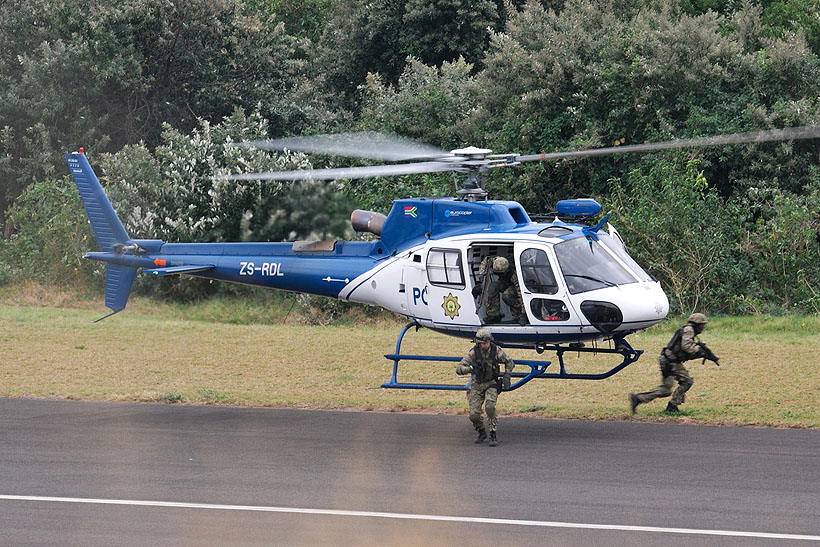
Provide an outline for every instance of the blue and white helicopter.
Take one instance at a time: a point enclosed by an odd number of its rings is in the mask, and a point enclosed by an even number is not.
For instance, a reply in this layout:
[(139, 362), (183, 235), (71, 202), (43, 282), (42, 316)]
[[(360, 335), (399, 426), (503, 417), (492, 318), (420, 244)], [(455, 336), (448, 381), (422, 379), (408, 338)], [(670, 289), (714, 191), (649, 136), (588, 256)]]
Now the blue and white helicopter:
[[(260, 179), (285, 180), (360, 178), (450, 171), (466, 180), (456, 197), (396, 199), (388, 215), (357, 209), (350, 218), (355, 231), (373, 234), (373, 241), (305, 241), (266, 243), (169, 243), (154, 239), (132, 239), (124, 228), (82, 151), (65, 155), (101, 250), (84, 256), (106, 263), (105, 305), (115, 314), (125, 307), (137, 270), (152, 276), (185, 275), (325, 296), (383, 307), (410, 320), (398, 336), (395, 353), (385, 356), (393, 362), (392, 377), (381, 387), (427, 389), (467, 389), (465, 385), (401, 383), (397, 377), (400, 361), (459, 361), (458, 357), (401, 354), (401, 342), (409, 329), (422, 327), (457, 337), (472, 339), (479, 328), (488, 327), (500, 346), (557, 352), (559, 371), (549, 372), (550, 360), (515, 360), (529, 372), (514, 372), (513, 390), (536, 378), (605, 379), (637, 360), (643, 352), (632, 348), (624, 337), (662, 321), (670, 310), (667, 298), (659, 283), (631, 258), (617, 230), (605, 218), (596, 224), (581, 221), (596, 216), (602, 207), (589, 198), (558, 202), (558, 214), (551, 222), (534, 222), (518, 202), (490, 200), (479, 183), (491, 169), (512, 167), (527, 162), (669, 149), (820, 137), (820, 127), (806, 127), (538, 155), (492, 154), (492, 150), (469, 147), (448, 152), (402, 138), (372, 133), (355, 133), (239, 143), (244, 146), (373, 159), (395, 163), (372, 166), (231, 175), (216, 178), (232, 180)], [(487, 324), (486, 302), (472, 290), (482, 282), (479, 267), (486, 257), (505, 257), (517, 278), (525, 316), (514, 318), (506, 302), (501, 302), (501, 318)], [(618, 354), (622, 362), (600, 374), (568, 373), (563, 357), (565, 351)]]

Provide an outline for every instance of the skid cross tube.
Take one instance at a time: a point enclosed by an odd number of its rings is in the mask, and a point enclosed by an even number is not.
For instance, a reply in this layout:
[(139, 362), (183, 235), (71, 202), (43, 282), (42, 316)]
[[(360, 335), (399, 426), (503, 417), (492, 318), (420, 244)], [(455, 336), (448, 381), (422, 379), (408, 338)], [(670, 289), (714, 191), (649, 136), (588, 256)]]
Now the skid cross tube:
[[(546, 372), (552, 361), (530, 360), (514, 359), (515, 365), (521, 365), (531, 367), (529, 372), (512, 372), (510, 377), (518, 379), (506, 391), (511, 391), (516, 389), (536, 378), (551, 378), (597, 380), (608, 378), (638, 359), (644, 350), (634, 350), (623, 337), (615, 338), (616, 348), (604, 348), (568, 347), (557, 345), (540, 346), (535, 349), (540, 353), (546, 350), (555, 351), (558, 356), (560, 371), (552, 373)], [(381, 388), (448, 390), (468, 390), (474, 377), (465, 385), (452, 384), (405, 383), (397, 381), (399, 361), (423, 361), (460, 362), (462, 358), (456, 357), (401, 354), (401, 346), (404, 336), (411, 327), (422, 328), (416, 323), (409, 323), (402, 329), (397, 340), (395, 354), (385, 354), (386, 358), (393, 361), (392, 375), (389, 381), (382, 384)], [(563, 355), (566, 351), (584, 353), (616, 353), (623, 356), (623, 361), (608, 371), (598, 374), (570, 373), (566, 370)]]

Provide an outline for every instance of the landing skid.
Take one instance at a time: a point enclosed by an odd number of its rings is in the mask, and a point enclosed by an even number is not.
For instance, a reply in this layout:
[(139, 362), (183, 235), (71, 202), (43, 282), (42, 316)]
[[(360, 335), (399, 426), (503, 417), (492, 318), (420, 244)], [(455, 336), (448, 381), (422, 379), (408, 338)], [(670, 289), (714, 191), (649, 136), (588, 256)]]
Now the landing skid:
[[(562, 346), (558, 344), (531, 346), (500, 344), (500, 346), (527, 349), (535, 349), (539, 354), (545, 351), (555, 351), (559, 364), (559, 372), (547, 372), (547, 368), (551, 365), (553, 361), (527, 360), (514, 360), (515, 364), (531, 367), (529, 372), (512, 372), (511, 377), (516, 380), (506, 391), (512, 391), (537, 378), (597, 380), (609, 378), (630, 364), (638, 360), (644, 350), (634, 350), (624, 337), (614, 338), (616, 348), (604, 348), (571, 346)], [(401, 354), (401, 344), (407, 331), (414, 326), (417, 330), (422, 327), (416, 323), (408, 323), (398, 335), (395, 354), (385, 354), (386, 359), (394, 361), (391, 379), (383, 384), (382, 388), (445, 390), (468, 390), (473, 378), (466, 385), (448, 384), (403, 383), (398, 381), (399, 361), (437, 361), (457, 363), (461, 361), (460, 357), (417, 355)], [(596, 374), (580, 373), (569, 373), (566, 368), (563, 357), (564, 352), (604, 354), (620, 354), (623, 358), (622, 362), (605, 372)]]

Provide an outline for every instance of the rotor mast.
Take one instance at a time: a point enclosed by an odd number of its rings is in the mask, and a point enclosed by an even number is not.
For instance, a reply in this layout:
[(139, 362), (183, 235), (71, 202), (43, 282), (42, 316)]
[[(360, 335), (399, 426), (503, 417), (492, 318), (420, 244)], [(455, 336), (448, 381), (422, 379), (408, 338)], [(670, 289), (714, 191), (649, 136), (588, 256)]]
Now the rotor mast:
[(492, 152), (490, 149), (480, 148), (472, 146), (454, 150), (450, 153), (461, 161), (456, 162), (463, 167), (454, 171), (453, 176), (455, 181), (458, 185), (457, 172), (466, 172), (466, 177), (462, 184), (461, 188), (457, 190), (457, 199), (470, 202), (481, 201), (486, 201), (488, 195), (484, 187), (486, 180), (486, 159), (488, 154)]

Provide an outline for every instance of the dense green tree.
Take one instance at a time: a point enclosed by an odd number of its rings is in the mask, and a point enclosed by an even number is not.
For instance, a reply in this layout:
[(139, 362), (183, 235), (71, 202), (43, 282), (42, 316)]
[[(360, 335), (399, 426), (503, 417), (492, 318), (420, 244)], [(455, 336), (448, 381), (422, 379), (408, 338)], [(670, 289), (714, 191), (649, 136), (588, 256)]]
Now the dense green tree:
[(820, 238), (817, 231), (820, 218), (820, 180), (816, 173), (806, 195), (779, 194), (772, 200), (767, 217), (753, 221), (747, 198), (741, 197), (724, 198), (711, 188), (697, 160), (690, 160), (684, 166), (685, 156), (679, 153), (675, 162), (645, 159), (639, 167), (611, 182), (612, 193), (603, 202), (614, 211), (614, 220), (634, 257), (659, 279), (669, 295), (673, 311), (685, 314), (697, 309), (726, 313), (781, 313), (798, 310), (820, 313), (820, 270), (814, 266), (820, 259)]
[(461, 58), (453, 62), (445, 62), (439, 67), (426, 65), (414, 58), (410, 58), (396, 86), (387, 84), (379, 74), (370, 74), (363, 88), (362, 110), (359, 119), (359, 125), (364, 129), (394, 133), (449, 149), (462, 145), (466, 136), (461, 133), (461, 125), (477, 107), (477, 99), (471, 65)]
[(334, 0), (242, 0), (245, 4), (257, 12), (263, 20), (270, 20), (271, 16), (277, 21), (283, 22), (287, 33), (300, 38), (307, 38), (314, 42), (319, 39), (336, 3)]
[(317, 48), (317, 72), (327, 75), (327, 82), (339, 95), (340, 103), (353, 111), (357, 109), (357, 89), (364, 84), (368, 73), (378, 74), (386, 84), (393, 85), (397, 83), (410, 56), (428, 66), (437, 66), (463, 58), (470, 64), (480, 63), (489, 40), (490, 30), (501, 23), (498, 4), (491, 0), (468, 2), (461, 0), (355, 0), (351, 2), (338, 2), (333, 17), (329, 20)]
[[(64, 180), (63, 153), (85, 145), (129, 230), (137, 237), (160, 237), (170, 241), (271, 240), (336, 236), (345, 231), (347, 206), (332, 185), (213, 181), (212, 174), (308, 166), (306, 158), (226, 147), (227, 141), (293, 134), (370, 129), (397, 133), (447, 149), (473, 144), (503, 152), (533, 153), (704, 136), (779, 127), (820, 124), (820, 22), (816, 0), (656, 0), (632, 4), (608, 0), (434, 0), (193, 0), (126, 0), (115, 5), (98, 0), (34, 0), (0, 11), (0, 214), (4, 238), (0, 240), (0, 279), (16, 276), (72, 281), (98, 279), (92, 267), (74, 262), (91, 241), (72, 185)], [(541, 163), (491, 172), (487, 183), (493, 197), (518, 199), (531, 211), (551, 210), (558, 198), (594, 195), (613, 208), (632, 252), (665, 284), (678, 311), (695, 307), (716, 311), (818, 310), (820, 197), (820, 140), (811, 140)], [(345, 182), (344, 188), (360, 205), (385, 212), (394, 197), (452, 194), (453, 178), (438, 174)], [(348, 164), (349, 159), (318, 158), (316, 166)], [(40, 251), (49, 267), (37, 264)]]
[(406, 56), (399, 46), (402, 29), (402, 2), (395, 0), (376, 0), (372, 1), (356, 0), (349, 2), (338, 2), (332, 16), (325, 27), (315, 54), (314, 73), (322, 75), (326, 83), (336, 94), (334, 104), (336, 108), (355, 109), (357, 98), (356, 90), (364, 81), (369, 72), (378, 73), (389, 82), (394, 82), (402, 70)]
[[(740, 20), (722, 18), (713, 12), (692, 16), (680, 13), (672, 2), (635, 6), (579, 0), (567, 2), (560, 14), (546, 11), (533, 1), (508, 22), (505, 32), (494, 35), (485, 70), (479, 75), (480, 108), (474, 121), (491, 148), (529, 153), (694, 137), (818, 122), (819, 115), (817, 95), (818, 61), (799, 36), (773, 41), (760, 37), (759, 13), (747, 6)], [(790, 154), (791, 190), (805, 185), (818, 150), (817, 142), (711, 149), (692, 152), (702, 159), (707, 178), (725, 196), (755, 185), (770, 185), (779, 164), (771, 155)], [(501, 186), (512, 196), (520, 196), (533, 207), (545, 207), (544, 199), (605, 192), (608, 180), (630, 170), (638, 159), (633, 156), (595, 160), (563, 161), (554, 165), (529, 167), (525, 176), (506, 179)]]
[(490, 0), (475, 0), (468, 2), (461, 0), (406, 0), (402, 20), (405, 26), (402, 36), (403, 48), (406, 53), (420, 59), (426, 64), (438, 66), (447, 61), (453, 61), (461, 57), (472, 63), (479, 61), (489, 41), (489, 29), (498, 26), (499, 17), (495, 3)]
[(143, 139), (150, 148), (159, 141), (163, 122), (185, 131), (195, 126), (198, 118), (217, 121), (237, 107), (252, 108), (261, 102), (265, 115), (278, 133), (300, 130), (306, 116), (313, 115), (313, 103), (303, 91), (306, 80), (301, 77), (306, 55), (300, 42), (284, 33), (284, 25), (261, 20), (238, 0), (197, 0), (193, 2), (168, 2), (164, 0), (129, 0), (115, 4), (101, 0), (33, 0), (11, 9), (0, 10), (0, 149), (0, 211), (4, 211), (26, 184), (61, 171), (62, 154), (83, 145), (92, 150), (115, 150)]

